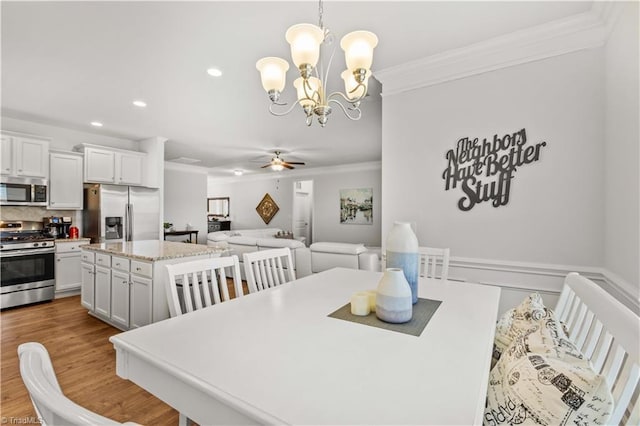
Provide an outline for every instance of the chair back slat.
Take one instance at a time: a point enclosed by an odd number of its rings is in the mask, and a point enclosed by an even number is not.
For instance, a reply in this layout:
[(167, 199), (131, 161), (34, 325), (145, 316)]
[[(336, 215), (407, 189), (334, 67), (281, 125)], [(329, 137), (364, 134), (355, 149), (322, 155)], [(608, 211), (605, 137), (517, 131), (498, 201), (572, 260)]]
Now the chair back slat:
[[(219, 282), (216, 282), (216, 278), (214, 273), (212, 273), (210, 278), (212, 282), (210, 283), (208, 282), (209, 278), (206, 270), (200, 271), (201, 277), (201, 281), (207, 285), (202, 285), (202, 291), (204, 303), (204, 306), (211, 306), (212, 302), (211, 293), (213, 293), (213, 301), (216, 303), (220, 303), (220, 298), (215, 296), (219, 293), (216, 291), (210, 291), (210, 290), (219, 288), (218, 286)], [(226, 285), (222, 286), (226, 288)]]
[(194, 308), (195, 310), (203, 308), (202, 299), (201, 288), (204, 286), (205, 290), (208, 285), (206, 270), (200, 271), (194, 271), (191, 276), (192, 276), (191, 286), (183, 286), (188, 289), (190, 287), (193, 291), (193, 296)]
[(583, 352), (586, 339), (589, 332), (590, 332), (594, 317), (594, 313), (590, 311), (586, 312), (585, 310), (585, 316), (580, 327), (576, 336), (575, 345)]
[(607, 424), (636, 424), (640, 417), (638, 400), (640, 399), (640, 318), (629, 309), (592, 281), (575, 273), (569, 273), (566, 278), (564, 287), (555, 310), (568, 327), (570, 339), (583, 350), (583, 354), (590, 362), (595, 372), (604, 375), (606, 383), (613, 396), (613, 410)]
[(289, 248), (286, 247), (259, 251), (243, 254), (243, 260), (248, 287), (250, 292), (260, 291), (270, 288), (295, 280), (295, 273), (293, 269), (293, 264), (291, 252)]
[(595, 324), (592, 331), (591, 335), (587, 344), (583, 351), (584, 356), (588, 358), (588, 359), (592, 359), (596, 346), (602, 334), (603, 324), (598, 320), (596, 320)]
[(450, 249), (448, 248), (419, 247), (420, 263), (420, 268), (419, 273), (420, 277), (434, 278), (438, 278), (438, 274), (442, 281), (447, 281), (448, 276)]
[[(172, 317), (183, 314), (229, 300), (229, 293), (227, 287), (227, 277), (225, 269), (229, 268), (232, 272), (232, 276), (235, 292), (238, 297), (243, 295), (238, 256), (232, 256), (203, 259), (168, 265), (165, 267), (169, 276), (166, 289), (169, 310)], [(181, 293), (178, 292), (178, 285), (181, 285)], [(176, 279), (181, 277), (181, 283)], [(182, 296), (182, 303), (179, 297)]]

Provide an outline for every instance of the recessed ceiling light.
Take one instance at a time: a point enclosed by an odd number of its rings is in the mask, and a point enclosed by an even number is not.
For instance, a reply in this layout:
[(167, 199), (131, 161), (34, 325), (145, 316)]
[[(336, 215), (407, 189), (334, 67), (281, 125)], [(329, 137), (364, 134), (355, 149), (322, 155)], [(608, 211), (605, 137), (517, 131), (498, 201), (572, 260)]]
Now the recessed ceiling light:
[(103, 123), (96, 121), (92, 121), (90, 124), (95, 127), (102, 127), (103, 125)]
[(233, 171), (234, 175), (239, 176), (243, 175), (243, 171), (241, 170), (235, 170)]
[(222, 71), (220, 69), (216, 68), (209, 68), (208, 70), (207, 68), (207, 73), (211, 76), (215, 77), (219, 77), (222, 75)]
[(141, 100), (134, 100), (132, 104), (138, 107), (143, 108), (147, 106), (146, 102), (145, 102)]

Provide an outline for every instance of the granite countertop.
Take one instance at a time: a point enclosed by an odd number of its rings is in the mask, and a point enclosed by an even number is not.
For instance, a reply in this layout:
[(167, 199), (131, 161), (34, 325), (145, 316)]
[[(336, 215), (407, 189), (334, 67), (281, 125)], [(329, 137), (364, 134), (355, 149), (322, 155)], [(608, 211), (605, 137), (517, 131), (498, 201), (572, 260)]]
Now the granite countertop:
[(179, 258), (208, 254), (221, 254), (226, 250), (224, 249), (195, 244), (174, 242), (159, 240), (143, 240), (139, 241), (110, 243), (101, 243), (85, 245), (81, 248), (88, 250), (126, 257), (129, 258), (150, 261), (155, 261)]
[(67, 242), (88, 242), (92, 239), (89, 238), (82, 237), (78, 238), (56, 238), (55, 241), (56, 243)]

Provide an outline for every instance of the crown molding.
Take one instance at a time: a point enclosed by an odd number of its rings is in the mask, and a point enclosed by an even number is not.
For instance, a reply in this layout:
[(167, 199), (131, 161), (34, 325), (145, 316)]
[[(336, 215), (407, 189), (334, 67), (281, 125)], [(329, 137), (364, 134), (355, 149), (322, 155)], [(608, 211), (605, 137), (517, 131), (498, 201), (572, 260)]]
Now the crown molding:
[(381, 161), (374, 162), (369, 162), (357, 163), (333, 166), (301, 169), (291, 170), (273, 173), (266, 173), (246, 174), (242, 176), (238, 176), (222, 177), (209, 175), (209, 181), (213, 183), (229, 183), (280, 179), (293, 177), (297, 178), (302, 177), (313, 177), (321, 175), (335, 174), (374, 170), (381, 170)]
[(384, 97), (500, 69), (582, 50), (600, 47), (605, 44), (607, 36), (623, 6), (612, 2), (607, 2), (603, 5), (595, 1), (592, 9), (586, 12), (480, 42), (461, 48), (452, 50), (375, 72), (375, 76), (382, 84)]
[(207, 175), (209, 170), (205, 167), (192, 165), (188, 164), (184, 164), (167, 161), (165, 161), (164, 166), (165, 170), (169, 170), (190, 173)]

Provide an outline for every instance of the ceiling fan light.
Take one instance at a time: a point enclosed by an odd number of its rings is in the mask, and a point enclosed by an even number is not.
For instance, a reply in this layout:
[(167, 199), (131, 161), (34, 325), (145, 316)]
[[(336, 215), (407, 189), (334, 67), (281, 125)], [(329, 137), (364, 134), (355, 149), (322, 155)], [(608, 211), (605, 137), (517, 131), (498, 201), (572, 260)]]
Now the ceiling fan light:
[(371, 70), (367, 70), (363, 81), (362, 82), (362, 86), (358, 87), (359, 83), (357, 82), (353, 72), (349, 70), (346, 70), (341, 73), (342, 80), (343, 78), (345, 85), (345, 94), (350, 100), (354, 100), (362, 97), (367, 94), (368, 86), (368, 81), (371, 74)]
[(273, 164), (269, 167), (273, 170), (276, 171), (282, 171), (284, 168), (285, 167), (281, 164)]
[(347, 68), (352, 71), (359, 69), (371, 69), (373, 57), (373, 51), (378, 43), (378, 38), (374, 33), (367, 31), (355, 31), (346, 35), (341, 39), (340, 46), (344, 50)]
[(260, 71), (262, 84), (263, 87), (266, 92), (275, 91), (280, 92), (284, 89), (286, 81), (286, 73), (289, 68), (288, 62), (283, 59), (276, 57), (266, 57), (257, 61), (256, 68)]
[(301, 106), (313, 106), (318, 102), (316, 102), (319, 97), (319, 92), (321, 88), (321, 82), (318, 78), (314, 77), (310, 77), (307, 81), (307, 86), (305, 92), (305, 80), (301, 76), (295, 80), (293, 84), (297, 92), (297, 98)]
[(290, 44), (292, 59), (296, 67), (300, 68), (301, 65), (309, 65), (314, 68), (319, 60), (320, 44), (323, 42), (324, 34), (323, 30), (315, 25), (303, 23), (291, 26), (287, 31), (285, 35), (286, 41)]

